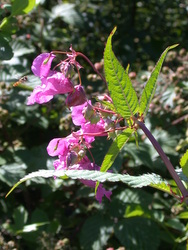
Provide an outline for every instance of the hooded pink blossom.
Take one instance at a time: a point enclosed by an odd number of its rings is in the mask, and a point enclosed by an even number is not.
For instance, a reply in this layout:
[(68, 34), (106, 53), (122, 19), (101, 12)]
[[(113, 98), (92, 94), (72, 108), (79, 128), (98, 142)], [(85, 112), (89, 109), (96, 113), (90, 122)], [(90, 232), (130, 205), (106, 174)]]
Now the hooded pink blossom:
[(87, 108), (88, 103), (91, 104), (91, 101), (89, 101), (84, 103), (81, 105), (77, 105), (79, 106), (72, 107), (72, 119), (73, 123), (77, 126), (81, 126), (82, 124), (86, 123), (86, 120), (83, 114), (83, 111), (86, 106)]
[(66, 101), (66, 105), (69, 107), (77, 106), (85, 103), (87, 99), (86, 100), (86, 95), (83, 87), (79, 85), (75, 86), (73, 91), (68, 95)]
[[(70, 170), (92, 170), (99, 171), (100, 169), (100, 167), (93, 163), (91, 163), (89, 159), (88, 159), (86, 155), (79, 163), (69, 167)], [(110, 197), (112, 193), (111, 191), (108, 191), (104, 188), (102, 184), (99, 184), (96, 195), (96, 198), (101, 204), (103, 196), (106, 196), (110, 201)], [(64, 161), (60, 161), (63, 159), (59, 159), (54, 162), (54, 166), (56, 170), (65, 170), (67, 169), (66, 165)], [(85, 185), (92, 188), (95, 188), (96, 183), (95, 181), (87, 180), (80, 179), (81, 182)]]
[(46, 77), (48, 76), (50, 71), (51, 65), (52, 62), (55, 57), (55, 55), (48, 53), (43, 53), (41, 54), (34, 59), (33, 63), (31, 68), (33, 73), (37, 76), (40, 77)]
[(95, 136), (106, 136), (107, 134), (105, 131), (105, 122), (101, 117), (97, 123), (91, 123), (89, 120), (88, 122), (84, 116), (84, 111), (88, 106), (89, 104), (91, 107), (91, 102), (90, 100), (81, 105), (73, 107), (72, 110), (72, 120), (75, 125), (80, 126), (81, 126), (81, 128), (78, 132), (77, 130), (77, 134), (82, 135), (85, 139), (86, 142), (90, 143), (94, 141), (95, 140)]
[(50, 76), (46, 78), (42, 78), (42, 84), (41, 86), (37, 86), (28, 98), (28, 100), (27, 105), (31, 105), (35, 103), (39, 103), (40, 104), (45, 103), (51, 100), (55, 94), (64, 94), (73, 91), (74, 87), (72, 83), (69, 78), (66, 78), (63, 73), (50, 71)]
[[(72, 166), (72, 167), (68, 168), (70, 169), (87, 170), (94, 170), (99, 171), (100, 169), (100, 167), (95, 164), (90, 162), (90, 160), (86, 157), (84, 157), (80, 163)], [(103, 186), (102, 184), (99, 184), (96, 195), (96, 198), (99, 202), (100, 204), (102, 201), (102, 199), (104, 195), (110, 200), (110, 197), (112, 193), (111, 191), (107, 191)], [(95, 188), (96, 183), (95, 181), (87, 180), (80, 179), (80, 180), (83, 184), (92, 188)]]
[(47, 147), (47, 151), (50, 156), (56, 156), (60, 155), (62, 156), (66, 156), (69, 150), (69, 146), (72, 144), (78, 144), (79, 140), (78, 136), (77, 138), (75, 137), (71, 134), (65, 138), (58, 138), (52, 139), (49, 143)]
[(97, 133), (98, 135), (96, 136), (106, 136), (107, 134), (105, 132), (105, 122), (101, 117), (99, 121), (100, 122), (95, 123), (97, 124), (92, 124), (89, 122), (86, 123), (81, 126), (83, 133), (88, 133), (86, 134), (90, 133), (92, 136), (92, 133), (95, 134)]

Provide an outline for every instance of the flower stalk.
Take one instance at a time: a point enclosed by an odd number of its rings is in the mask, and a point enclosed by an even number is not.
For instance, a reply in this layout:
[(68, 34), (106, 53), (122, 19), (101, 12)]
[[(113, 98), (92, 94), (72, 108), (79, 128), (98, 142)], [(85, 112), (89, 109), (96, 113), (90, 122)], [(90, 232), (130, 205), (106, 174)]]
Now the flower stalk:
[(147, 128), (143, 122), (139, 121), (137, 121), (137, 122), (139, 126), (146, 135), (154, 147), (165, 164), (170, 174), (176, 183), (182, 194), (181, 202), (182, 201), (183, 203), (183, 201), (187, 203), (188, 205), (188, 191), (183, 184), (179, 177), (170, 161), (162, 149), (160, 145), (156, 140), (149, 130)]

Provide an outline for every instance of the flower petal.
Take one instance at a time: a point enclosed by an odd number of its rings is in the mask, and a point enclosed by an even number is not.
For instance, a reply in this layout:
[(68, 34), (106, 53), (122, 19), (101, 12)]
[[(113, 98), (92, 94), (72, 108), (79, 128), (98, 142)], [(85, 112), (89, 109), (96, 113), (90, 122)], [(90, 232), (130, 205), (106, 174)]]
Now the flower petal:
[[(48, 53), (43, 53), (41, 54), (34, 59), (31, 69), (34, 74), (39, 77), (47, 77), (49, 73), (51, 66), (51, 64), (53, 60), (55, 57), (55, 55)], [(47, 60), (47, 62), (44, 61)]]

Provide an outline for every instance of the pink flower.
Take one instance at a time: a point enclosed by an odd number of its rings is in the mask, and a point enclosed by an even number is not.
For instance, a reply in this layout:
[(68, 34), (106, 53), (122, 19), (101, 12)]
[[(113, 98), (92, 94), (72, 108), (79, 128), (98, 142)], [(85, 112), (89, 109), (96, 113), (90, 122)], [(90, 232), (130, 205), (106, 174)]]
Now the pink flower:
[(78, 85), (76, 86), (75, 86), (73, 91), (68, 95), (66, 101), (66, 105), (69, 107), (77, 106), (82, 104), (86, 102), (86, 95), (84, 90), (82, 86)]
[[(99, 171), (100, 169), (100, 167), (93, 163), (91, 163), (89, 159), (85, 156), (79, 163), (80, 164), (76, 164), (69, 168), (69, 169), (86, 170), (92, 170)], [(102, 184), (99, 184), (96, 195), (96, 198), (101, 204), (103, 196), (106, 196), (110, 201), (110, 197), (112, 193), (111, 191), (107, 191), (103, 186)], [(96, 183), (95, 181), (87, 180), (80, 179), (80, 180), (83, 184), (92, 188), (95, 188)]]
[(50, 156), (56, 156), (60, 155), (62, 156), (66, 156), (69, 151), (69, 147), (74, 144), (74, 145), (78, 144), (79, 140), (80, 139), (75, 137), (71, 134), (65, 138), (58, 138), (52, 139), (49, 143), (47, 147), (47, 151)]
[(45, 92), (45, 85), (41, 85), (43, 86), (38, 86), (36, 87), (28, 98), (27, 103), (27, 105), (32, 105), (36, 103), (43, 104), (41, 103), (45, 103), (49, 101), (53, 98), (53, 95), (48, 94), (44, 94)]
[[(100, 167), (93, 163), (92, 164), (86, 155), (80, 162), (69, 167), (68, 169), (77, 170), (92, 170), (99, 171), (100, 169)], [(103, 196), (106, 196), (110, 201), (110, 197), (112, 193), (111, 191), (107, 191), (103, 186), (102, 184), (99, 184), (96, 195), (96, 198), (101, 204)], [(57, 170), (67, 170), (67, 168), (64, 157), (60, 157), (58, 160), (54, 161), (54, 168)], [(81, 179), (79, 180), (85, 185), (92, 188), (95, 188), (96, 182), (91, 180), (87, 180)]]
[(84, 104), (76, 106), (72, 108), (72, 119), (73, 123), (77, 126), (79, 126), (87, 122), (86, 121), (86, 120), (83, 114), (83, 112), (84, 108), (88, 106), (88, 103), (91, 104), (91, 101), (87, 101), (89, 102), (85, 102)]
[(62, 138), (56, 138), (52, 140), (51, 140), (48, 145), (47, 147), (47, 151), (50, 156), (56, 156), (66, 154), (68, 151), (68, 143), (65, 137), (64, 139)]
[[(78, 126), (81, 126), (81, 129), (78, 131), (77, 132), (78, 135), (83, 135), (83, 138), (84, 136), (86, 142), (90, 143), (94, 141), (95, 140), (95, 136), (106, 136), (107, 134), (105, 131), (105, 125), (106, 127), (105, 121), (96, 114), (94, 112), (91, 103), (91, 101), (88, 101), (83, 104), (72, 108), (72, 119), (74, 124)], [(91, 118), (91, 122), (90, 120), (86, 120), (86, 116), (88, 116)], [(87, 115), (86, 114), (85, 112), (87, 112)], [(93, 124), (92, 122), (93, 120)]]
[(31, 105), (35, 103), (39, 103), (40, 104), (45, 103), (49, 101), (53, 98), (54, 95), (59, 94), (64, 94), (73, 91), (74, 87), (70, 79), (65, 77), (63, 73), (50, 71), (50, 76), (46, 78), (41, 78), (42, 82), (42, 85), (35, 88), (28, 99), (27, 105)]
[(86, 123), (81, 126), (83, 133), (90, 133), (92, 136), (92, 133), (95, 134), (97, 133), (98, 135), (96, 136), (106, 136), (107, 134), (105, 132), (105, 122), (101, 117), (99, 121), (100, 122), (95, 123), (97, 124), (92, 124), (89, 122)]
[(47, 77), (49, 75), (50, 67), (51, 69), (51, 64), (53, 60), (55, 57), (55, 55), (48, 53), (43, 53), (41, 54), (34, 59), (33, 63), (31, 68), (34, 74), (39, 77)]

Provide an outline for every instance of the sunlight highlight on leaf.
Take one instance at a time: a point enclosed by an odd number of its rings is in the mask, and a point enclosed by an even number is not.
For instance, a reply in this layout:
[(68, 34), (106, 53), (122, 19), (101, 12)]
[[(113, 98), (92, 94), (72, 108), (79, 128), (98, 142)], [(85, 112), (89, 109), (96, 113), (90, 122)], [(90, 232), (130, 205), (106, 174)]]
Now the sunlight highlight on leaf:
[(19, 185), (27, 180), (34, 178), (40, 177), (47, 178), (54, 177), (58, 177), (62, 178), (64, 176), (71, 177), (69, 178), (75, 179), (79, 179), (96, 181), (103, 182), (107, 181), (112, 182), (119, 182), (119, 181), (129, 185), (134, 188), (140, 188), (144, 186), (152, 186), (163, 185), (167, 186), (167, 182), (160, 177), (159, 175), (153, 174), (145, 174), (141, 176), (131, 176), (127, 174), (125, 175), (107, 172), (94, 171), (88, 170), (40, 170), (35, 172), (34, 172), (27, 175), (14, 185), (12, 189), (7, 193), (6, 197)]
[(144, 117), (145, 117), (149, 108), (149, 106), (152, 100), (156, 90), (157, 83), (157, 79), (162, 66), (163, 62), (168, 51), (178, 46), (178, 44), (174, 44), (176, 45), (169, 46), (162, 54), (153, 71), (152, 72), (150, 77), (146, 84), (141, 96), (140, 101), (140, 113), (144, 115)]
[(105, 172), (109, 169), (115, 160), (117, 156), (123, 147), (130, 138), (132, 135), (134, 131), (134, 129), (128, 128), (121, 133), (121, 134), (116, 137), (109, 149), (105, 157), (101, 166), (101, 167), (100, 171)]
[(127, 66), (127, 70), (125, 70), (115, 56), (112, 50), (111, 40), (116, 30), (116, 27), (115, 27), (108, 38), (106, 46), (104, 53), (104, 67), (105, 75), (108, 86), (109, 91), (115, 107), (116, 107), (118, 113), (122, 115), (123, 117), (128, 118), (136, 113), (138, 109), (139, 105), (137, 96), (132, 84), (128, 75), (128, 68)]
[(180, 165), (182, 168), (183, 173), (188, 177), (188, 149), (182, 157), (181, 157), (180, 161)]

